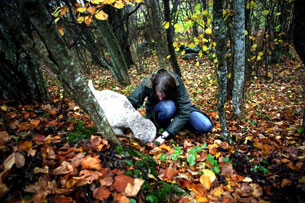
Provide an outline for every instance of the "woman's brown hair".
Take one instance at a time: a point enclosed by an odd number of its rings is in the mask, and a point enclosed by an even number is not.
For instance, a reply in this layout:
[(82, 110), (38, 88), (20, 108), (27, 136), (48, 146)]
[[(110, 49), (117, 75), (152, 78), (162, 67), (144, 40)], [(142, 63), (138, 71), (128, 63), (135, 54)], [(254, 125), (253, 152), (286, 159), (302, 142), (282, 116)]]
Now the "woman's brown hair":
[(164, 69), (162, 69), (157, 72), (157, 73), (153, 75), (151, 79), (152, 83), (152, 87), (155, 95), (157, 95), (157, 92), (162, 93), (160, 94), (164, 95), (164, 99), (171, 99), (175, 93), (176, 87), (175, 79)]

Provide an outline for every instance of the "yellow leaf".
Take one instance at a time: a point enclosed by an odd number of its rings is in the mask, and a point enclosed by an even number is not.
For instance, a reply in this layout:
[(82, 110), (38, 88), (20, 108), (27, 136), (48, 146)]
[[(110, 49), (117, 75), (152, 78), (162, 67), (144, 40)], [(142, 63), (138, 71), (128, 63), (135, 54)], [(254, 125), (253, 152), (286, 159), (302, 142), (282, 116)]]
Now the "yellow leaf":
[(79, 16), (77, 19), (78, 24), (79, 23), (82, 23), (84, 21), (84, 17), (83, 16)]
[(269, 14), (269, 10), (265, 10), (261, 13), (263, 13), (263, 15), (268, 15)]
[(168, 55), (167, 58), (168, 59), (172, 56)]
[(208, 42), (209, 41), (205, 38), (202, 38), (203, 43), (204, 42)]
[(164, 28), (167, 29), (168, 29), (170, 24), (168, 23), (170, 22), (166, 21), (163, 23)]
[(95, 13), (95, 18), (97, 18), (99, 20), (106, 20), (108, 18), (108, 14), (107, 14), (102, 10), (100, 10), (96, 15)]
[(136, 3), (140, 3), (144, 1), (142, 0), (135, 0)]
[(86, 7), (80, 7), (76, 9), (78, 12), (82, 13), (86, 11)]
[(263, 52), (261, 52), (263, 51), (259, 52), (259, 56), (263, 56)]
[(214, 60), (214, 63), (217, 63), (218, 61), (216, 57)]
[(212, 184), (211, 180), (209, 176), (205, 174), (203, 174), (200, 178), (200, 183), (208, 190), (210, 190)]
[(199, 66), (200, 64), (198, 60), (196, 63), (196, 66)]
[(212, 183), (213, 182), (214, 182), (216, 178), (216, 176), (214, 172), (208, 169), (204, 169), (203, 172), (203, 173), (209, 177)]
[(181, 55), (184, 55), (185, 53), (185, 51), (182, 51)]
[(200, 58), (203, 56), (203, 53), (201, 49), (200, 52), (198, 54)]
[(90, 7), (86, 9), (88, 10), (87, 11), (92, 15), (95, 13), (96, 9), (95, 7)]
[(257, 59), (257, 61), (261, 60), (261, 56), (258, 56)]
[(196, 47), (193, 41), (189, 46), (191, 48), (195, 48)]
[(120, 9), (124, 7), (124, 3), (121, 1), (116, 1), (114, 5), (114, 7)]
[(8, 111), (8, 106), (4, 105), (0, 107), (2, 108), (1, 109), (4, 111)]
[(64, 30), (63, 26), (59, 26), (58, 29), (61, 36), (65, 35), (64, 34)]
[(208, 49), (209, 48), (205, 45), (202, 47), (203, 51), (207, 51)]
[(231, 78), (232, 74), (233, 73), (228, 73), (227, 78)]
[(174, 25), (175, 31), (175, 33), (179, 32), (182, 27), (182, 25), (180, 24), (176, 24)]
[(206, 34), (212, 34), (212, 29), (211, 28), (207, 28), (205, 31)]
[(245, 35), (247, 36), (248, 35), (248, 31), (246, 29), (245, 31)]
[(91, 0), (91, 3), (94, 4), (99, 4), (104, 1), (102, 0)]

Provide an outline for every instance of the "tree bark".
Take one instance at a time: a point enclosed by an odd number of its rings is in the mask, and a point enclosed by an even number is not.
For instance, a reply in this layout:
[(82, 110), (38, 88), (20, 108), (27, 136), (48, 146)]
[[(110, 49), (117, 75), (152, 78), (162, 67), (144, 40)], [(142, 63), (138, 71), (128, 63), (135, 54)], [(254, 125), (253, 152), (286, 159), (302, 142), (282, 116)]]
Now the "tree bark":
[(245, 33), (244, 35), (245, 29), (245, 13), (244, 8), (245, 10), (244, 1), (242, 0), (233, 0), (233, 6), (235, 13), (233, 20), (233, 27), (234, 31), (232, 36), (234, 43), (233, 49), (234, 53), (234, 60), (233, 58), (234, 64), (233, 66), (234, 70), (234, 74), (233, 91), (232, 95), (233, 109), (234, 117), (241, 118), (242, 111), (243, 97), (244, 86), (245, 68)]
[(226, 27), (224, 23), (223, 16), (223, 0), (216, 0), (214, 1), (213, 10), (213, 17), (214, 15), (213, 23), (214, 31), (216, 39), (216, 56), (218, 60), (218, 83), (219, 87), (218, 96), (217, 109), (221, 128), (224, 134), (224, 136), (229, 136), (229, 132), (226, 121), (226, 116), (224, 106), (226, 102), (227, 92), (227, 75), (228, 73), (226, 61), (225, 57), (226, 53)]
[(181, 76), (181, 72), (179, 66), (177, 62), (177, 60), (174, 47), (173, 46), (173, 42), (172, 33), (173, 27), (171, 23), (170, 9), (169, 4), (169, 0), (164, 0), (164, 9), (165, 21), (168, 22), (169, 22), (169, 27), (166, 31), (167, 39), (167, 43), (170, 56), (170, 60), (172, 68), (176, 74), (177, 73), (180, 77)]
[(22, 11), (25, 12), (24, 17), (29, 19), (43, 42), (48, 52), (50, 59), (55, 65), (51, 71), (55, 73), (60, 78), (63, 85), (65, 87), (71, 92), (71, 95), (74, 100), (91, 118), (96, 125), (98, 129), (102, 134), (104, 138), (110, 141), (114, 144), (120, 144), (120, 143), (113, 131), (102, 110), (94, 96), (90, 90), (80, 72), (79, 65), (75, 63), (73, 58), (70, 52), (65, 45), (56, 28), (53, 20), (41, 0), (19, 0)]
[(149, 13), (149, 17), (151, 24), (151, 29), (152, 35), (154, 39), (154, 45), (155, 49), (156, 49), (160, 67), (164, 67), (165, 65), (165, 61), (164, 59), (167, 55), (167, 51), (168, 50), (164, 49), (165, 40), (163, 36), (163, 32), (164, 28), (162, 26), (162, 19), (160, 15), (161, 13), (159, 9), (159, 4), (157, 0), (145, 0), (145, 4), (147, 7)]
[(21, 104), (38, 103), (45, 101), (46, 102), (50, 102), (50, 97), (44, 82), (39, 60), (37, 56), (30, 51), (28, 48), (30, 45), (24, 41), (25, 34), (21, 28), (7, 19), (1, 17), (0, 34), (0, 41), (2, 41), (1, 45), (0, 58), (1, 69), (0, 70), (0, 89), (4, 95), (1, 94), (0, 97), (4, 96), (9, 99)]
[(98, 29), (100, 29), (102, 35), (108, 51), (109, 51), (110, 56), (113, 68), (110, 71), (120, 85), (129, 85), (130, 83), (130, 79), (128, 73), (128, 67), (117, 39), (111, 28), (111, 27), (108, 21), (104, 21), (98, 21)]
[[(304, 2), (301, 0), (295, 0), (294, 3), (294, 7), (293, 30), (293, 40), (295, 48), (299, 56), (305, 65), (305, 15), (304, 17), (305, 9)], [(302, 125), (304, 129), (305, 127), (305, 107), (303, 110), (303, 121)]]

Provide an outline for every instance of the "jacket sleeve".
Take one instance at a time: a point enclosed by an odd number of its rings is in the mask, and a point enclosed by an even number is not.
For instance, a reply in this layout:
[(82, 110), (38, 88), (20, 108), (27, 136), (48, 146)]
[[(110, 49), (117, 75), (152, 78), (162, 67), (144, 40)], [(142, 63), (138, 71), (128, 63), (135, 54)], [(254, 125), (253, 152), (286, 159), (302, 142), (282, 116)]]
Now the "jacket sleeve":
[(184, 126), (187, 122), (188, 122), (191, 111), (191, 105), (192, 105), (187, 91), (180, 77), (177, 77), (179, 84), (177, 87), (176, 93), (177, 95), (177, 111), (176, 115), (173, 119), (169, 126), (167, 127), (166, 131), (172, 135), (176, 135)]
[(145, 78), (136, 89), (127, 97), (128, 99), (131, 103), (135, 109), (136, 109), (140, 108), (143, 104), (144, 103), (144, 99), (148, 96), (147, 93), (145, 85), (148, 78)]

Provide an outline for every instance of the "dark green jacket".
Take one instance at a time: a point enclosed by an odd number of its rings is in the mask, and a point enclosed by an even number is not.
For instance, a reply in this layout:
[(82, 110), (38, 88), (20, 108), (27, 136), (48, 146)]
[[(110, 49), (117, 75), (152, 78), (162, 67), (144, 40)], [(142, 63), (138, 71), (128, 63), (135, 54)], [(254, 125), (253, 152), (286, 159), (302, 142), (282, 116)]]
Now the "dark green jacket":
[[(176, 114), (169, 126), (165, 129), (168, 133), (172, 135), (176, 135), (184, 126), (188, 122), (189, 118), (191, 112), (196, 111), (201, 112), (200, 109), (191, 104), (188, 93), (180, 77), (176, 74), (167, 70), (170, 75), (172, 75), (176, 82), (176, 95), (172, 98), (176, 105)], [(151, 80), (152, 75), (144, 79), (141, 83), (128, 97), (129, 100), (136, 110), (143, 105), (145, 98), (147, 98), (146, 103), (146, 118), (147, 118), (153, 121), (155, 125), (159, 128), (159, 127), (155, 119), (154, 110), (155, 106), (159, 101), (153, 92)]]

